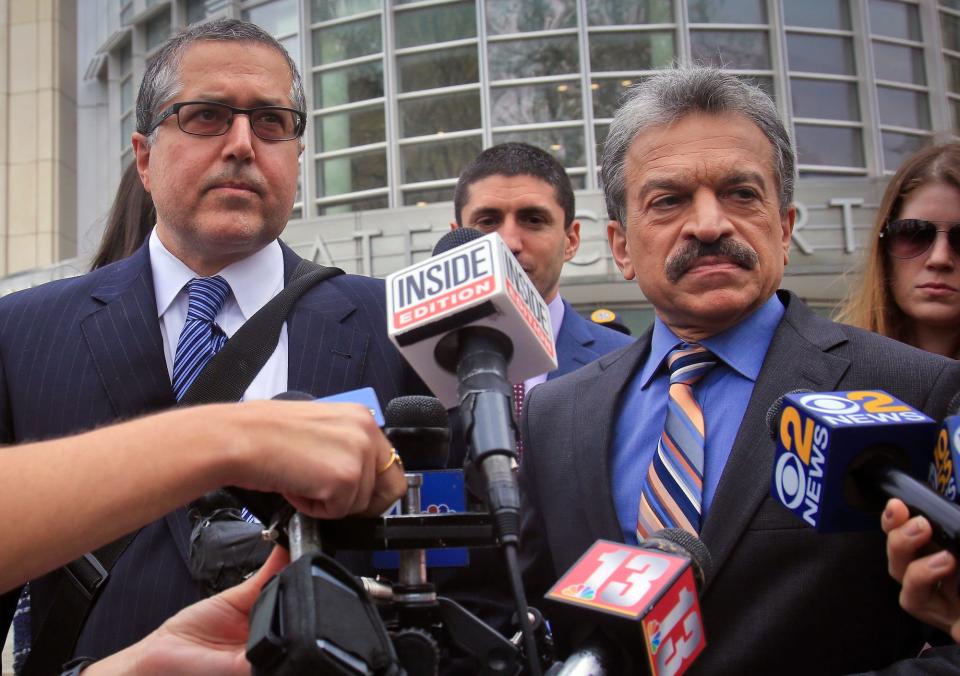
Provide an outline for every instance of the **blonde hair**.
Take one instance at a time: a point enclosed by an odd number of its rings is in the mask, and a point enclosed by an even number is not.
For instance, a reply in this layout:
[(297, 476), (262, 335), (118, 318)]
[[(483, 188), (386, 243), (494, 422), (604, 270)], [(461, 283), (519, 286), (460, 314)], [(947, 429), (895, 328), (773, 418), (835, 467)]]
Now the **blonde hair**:
[(889, 182), (878, 210), (871, 234), (870, 248), (862, 268), (862, 273), (859, 281), (837, 313), (835, 320), (860, 327), (905, 342), (908, 335), (908, 318), (897, 305), (890, 290), (890, 261), (880, 242), (880, 232), (888, 222), (897, 218), (908, 195), (921, 186), (941, 182), (960, 189), (960, 141), (925, 147), (906, 160)]

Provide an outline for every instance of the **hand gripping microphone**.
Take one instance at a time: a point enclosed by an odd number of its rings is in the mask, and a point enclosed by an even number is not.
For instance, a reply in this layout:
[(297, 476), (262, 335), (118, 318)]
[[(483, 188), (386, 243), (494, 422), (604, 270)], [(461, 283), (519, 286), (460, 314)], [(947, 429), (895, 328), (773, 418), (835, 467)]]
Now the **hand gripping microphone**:
[[(265, 525), (265, 534), (269, 533), (269, 539), (276, 541), (283, 546), (287, 546), (287, 538), (283, 528), (295, 512), (294, 508), (283, 496), (278, 493), (260, 491), (235, 487), (226, 487), (226, 491), (234, 497), (243, 508)], [(315, 397), (301, 391), (287, 391), (275, 395), (271, 400), (296, 401), (314, 401)]]
[[(676, 676), (685, 672), (705, 647), (706, 643), (697, 593), (712, 574), (712, 559), (704, 543), (687, 531), (674, 528), (655, 532), (636, 547), (600, 539), (562, 576), (546, 595), (549, 600), (590, 609), (616, 619), (617, 624), (630, 624), (630, 628), (619, 627), (617, 634), (630, 636), (638, 628), (649, 675), (654, 676)], [(597, 632), (586, 644), (548, 672), (548, 676), (581, 676), (623, 672), (626, 666), (618, 663), (618, 651), (609, 639)], [(635, 642), (628, 649), (635, 651)]]
[(890, 496), (905, 502), (913, 514), (921, 514), (931, 522), (936, 542), (955, 552), (960, 552), (960, 507), (950, 503), (914, 477), (926, 475), (937, 432), (937, 424), (927, 416), (880, 390), (823, 393), (790, 393), (784, 396), (779, 421), (773, 416), (771, 432), (777, 442), (771, 493), (784, 505), (807, 523), (822, 532), (877, 529), (877, 516)]

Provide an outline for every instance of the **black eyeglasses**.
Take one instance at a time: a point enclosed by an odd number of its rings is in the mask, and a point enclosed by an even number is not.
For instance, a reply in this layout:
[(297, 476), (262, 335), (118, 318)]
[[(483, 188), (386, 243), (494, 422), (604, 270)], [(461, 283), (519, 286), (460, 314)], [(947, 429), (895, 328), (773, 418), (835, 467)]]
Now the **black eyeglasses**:
[(253, 133), (262, 140), (275, 141), (293, 140), (303, 133), (306, 122), (306, 115), (301, 111), (284, 107), (268, 106), (249, 109), (239, 108), (222, 103), (203, 101), (188, 101), (173, 104), (154, 121), (146, 133), (151, 133), (169, 117), (176, 116), (179, 128), (185, 133), (202, 136), (217, 136), (225, 134), (231, 126), (235, 116), (239, 114), (248, 116)]
[[(960, 223), (955, 222), (933, 221), (918, 219), (900, 219), (889, 222), (879, 234), (887, 252), (895, 258), (904, 259), (914, 258), (926, 252), (934, 243), (939, 232), (943, 232), (947, 234), (949, 245), (955, 254), (960, 255)], [(938, 225), (947, 227), (938, 229)]]

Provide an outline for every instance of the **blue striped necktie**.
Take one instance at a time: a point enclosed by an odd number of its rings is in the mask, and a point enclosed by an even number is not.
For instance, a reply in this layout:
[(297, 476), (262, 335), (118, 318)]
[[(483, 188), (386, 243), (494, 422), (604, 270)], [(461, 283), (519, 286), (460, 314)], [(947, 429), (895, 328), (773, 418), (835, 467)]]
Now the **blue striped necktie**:
[(667, 360), (670, 374), (667, 414), (656, 452), (648, 470), (641, 492), (637, 526), (637, 537), (641, 541), (652, 533), (665, 528), (677, 527), (697, 535), (700, 531), (705, 432), (703, 413), (693, 393), (693, 387), (717, 362), (716, 357), (704, 347), (694, 343), (683, 343), (669, 353)]
[[(182, 398), (207, 363), (225, 344), (227, 337), (214, 320), (230, 291), (229, 284), (220, 276), (205, 278), (196, 278), (187, 284), (189, 300), (186, 321), (180, 335), (175, 355), (172, 379), (173, 389), (178, 401)], [(259, 523), (255, 516), (244, 507), (241, 512), (241, 517), (249, 523)]]
[(179, 337), (173, 366), (172, 383), (175, 396), (178, 401), (182, 398), (205, 365), (223, 346), (227, 339), (225, 333), (214, 321), (230, 291), (229, 284), (220, 276), (192, 279), (187, 285), (189, 297), (186, 321)]

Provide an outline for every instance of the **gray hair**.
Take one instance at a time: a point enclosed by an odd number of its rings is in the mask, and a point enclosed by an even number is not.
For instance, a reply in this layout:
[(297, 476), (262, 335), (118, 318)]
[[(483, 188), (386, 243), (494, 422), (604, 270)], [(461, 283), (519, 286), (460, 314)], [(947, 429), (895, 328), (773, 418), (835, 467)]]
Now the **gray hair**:
[(795, 177), (795, 157), (789, 136), (770, 97), (760, 89), (743, 81), (731, 73), (712, 67), (684, 67), (661, 71), (632, 88), (618, 109), (610, 126), (603, 153), (601, 176), (609, 218), (626, 226), (625, 167), (627, 151), (637, 136), (652, 127), (668, 125), (690, 114), (700, 112), (710, 114), (732, 113), (741, 115), (756, 124), (770, 142), (773, 150), (773, 166), (778, 185), (780, 210), (785, 211), (793, 201)]
[[(306, 103), (302, 79), (294, 62), (283, 46), (274, 38), (255, 24), (234, 19), (223, 19), (192, 26), (170, 38), (148, 64), (138, 92), (136, 107), (137, 132), (145, 134), (160, 113), (159, 107), (178, 93), (184, 84), (179, 80), (181, 60), (186, 50), (195, 43), (203, 41), (242, 42), (252, 42), (262, 44), (275, 50), (284, 57), (291, 74), (291, 84), (290, 99), (294, 108), (306, 112)], [(152, 134), (148, 140), (151, 144), (154, 140)]]

